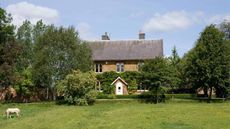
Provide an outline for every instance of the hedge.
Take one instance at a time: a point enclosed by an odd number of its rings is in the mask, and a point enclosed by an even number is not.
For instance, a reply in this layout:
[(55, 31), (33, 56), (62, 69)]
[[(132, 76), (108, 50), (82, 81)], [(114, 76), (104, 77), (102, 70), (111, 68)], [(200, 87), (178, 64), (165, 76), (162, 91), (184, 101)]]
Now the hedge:
[[(126, 95), (122, 95), (106, 94), (100, 93), (97, 95), (97, 99), (144, 99), (152, 96), (147, 92), (144, 94), (138, 94)], [(196, 94), (165, 94), (165, 99), (169, 99), (173, 98), (180, 99), (197, 99), (195, 95)]]

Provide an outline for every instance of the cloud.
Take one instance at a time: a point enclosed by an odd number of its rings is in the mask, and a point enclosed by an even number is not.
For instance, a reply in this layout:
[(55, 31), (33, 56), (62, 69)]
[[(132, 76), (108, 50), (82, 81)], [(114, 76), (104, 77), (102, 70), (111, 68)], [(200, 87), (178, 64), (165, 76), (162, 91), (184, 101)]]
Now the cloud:
[(163, 14), (157, 13), (155, 13), (153, 17), (148, 20), (143, 26), (142, 30), (146, 32), (155, 31), (165, 32), (166, 31), (171, 31), (179, 29), (185, 29), (194, 24), (194, 23), (198, 23), (200, 22), (199, 18), (203, 16), (203, 13), (201, 12), (197, 12), (193, 14), (190, 14), (184, 11), (171, 11), (173, 12), (168, 12)]
[(214, 15), (208, 18), (207, 23), (210, 24), (218, 24), (224, 21), (229, 21), (230, 23), (230, 14), (224, 14), (220, 15), (221, 14), (217, 15)]
[(88, 40), (93, 40), (97, 39), (95, 35), (91, 32), (91, 27), (88, 23), (84, 22), (80, 22), (77, 26), (77, 29), (79, 33), (81, 39)]
[(9, 5), (6, 7), (6, 11), (10, 13), (12, 15), (13, 19), (13, 24), (17, 25), (21, 25), (23, 22), (23, 21), (27, 19), (28, 20), (32, 23), (34, 24), (35, 23), (39, 20), (42, 19), (44, 23), (48, 24), (52, 24), (57, 22), (59, 18), (59, 15), (57, 10), (45, 7), (39, 6), (26, 2), (22, 2), (18, 3)]

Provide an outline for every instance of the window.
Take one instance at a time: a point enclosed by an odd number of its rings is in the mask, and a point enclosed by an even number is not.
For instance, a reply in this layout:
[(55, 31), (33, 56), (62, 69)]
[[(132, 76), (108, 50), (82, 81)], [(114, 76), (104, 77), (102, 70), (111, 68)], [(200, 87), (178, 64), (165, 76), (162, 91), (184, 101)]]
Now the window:
[(124, 63), (117, 63), (116, 66), (116, 71), (119, 72), (124, 72)]
[(95, 70), (97, 73), (102, 72), (102, 64), (95, 64)]

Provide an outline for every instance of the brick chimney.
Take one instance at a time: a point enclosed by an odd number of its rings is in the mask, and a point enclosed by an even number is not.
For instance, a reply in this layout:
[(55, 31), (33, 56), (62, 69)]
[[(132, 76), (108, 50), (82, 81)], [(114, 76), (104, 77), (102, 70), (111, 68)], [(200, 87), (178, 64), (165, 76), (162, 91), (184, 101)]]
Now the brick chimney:
[(139, 39), (145, 39), (145, 33), (140, 31), (139, 34)]
[(110, 40), (110, 38), (107, 33), (106, 31), (104, 35), (102, 35), (102, 40)]

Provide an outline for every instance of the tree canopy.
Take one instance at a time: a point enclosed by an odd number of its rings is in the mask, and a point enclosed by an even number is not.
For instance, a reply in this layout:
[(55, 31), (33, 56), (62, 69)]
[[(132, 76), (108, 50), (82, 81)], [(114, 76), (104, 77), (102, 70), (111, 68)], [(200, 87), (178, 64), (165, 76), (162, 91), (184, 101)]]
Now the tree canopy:
[(57, 81), (64, 79), (66, 75), (67, 75), (73, 70), (79, 69), (83, 71), (87, 71), (91, 70), (92, 66), (91, 67), (92, 62), (91, 57), (91, 52), (88, 46), (79, 39), (78, 34), (73, 27), (66, 28), (62, 27), (55, 27), (53, 25), (49, 26), (48, 26), (44, 33), (38, 39), (36, 43), (35, 41), (35, 49), (34, 47), (35, 55), (35, 61), (32, 67), (33, 69), (32, 74), (33, 72), (33, 77), (34, 81), (37, 86), (50, 88), (54, 90)]
[(227, 69), (227, 60), (224, 54), (225, 49), (224, 46), (224, 35), (213, 25), (209, 25), (211, 26), (207, 26), (201, 34), (199, 39), (197, 41), (195, 48), (191, 50), (189, 54), (187, 55), (186, 70), (185, 70), (190, 82), (194, 87), (199, 88), (201, 88), (200, 87), (204, 89), (205, 94), (209, 96), (209, 99), (211, 99), (212, 93), (213, 88), (219, 89), (220, 88), (225, 88), (227, 79), (229, 77), (227, 73), (228, 73)]

